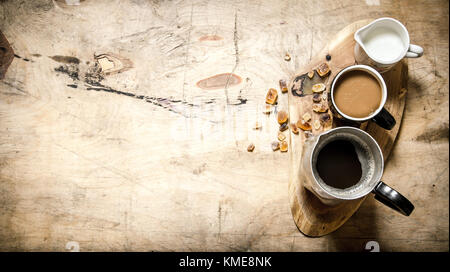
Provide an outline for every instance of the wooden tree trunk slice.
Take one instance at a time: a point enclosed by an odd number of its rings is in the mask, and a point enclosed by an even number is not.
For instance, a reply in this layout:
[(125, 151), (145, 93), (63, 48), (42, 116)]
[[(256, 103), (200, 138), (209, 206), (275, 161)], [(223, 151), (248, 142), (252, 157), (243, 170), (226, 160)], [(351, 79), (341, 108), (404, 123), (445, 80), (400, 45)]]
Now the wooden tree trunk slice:
[[(350, 201), (345, 201), (335, 206), (324, 205), (316, 196), (304, 188), (299, 172), (303, 145), (306, 138), (304, 131), (300, 131), (298, 135), (290, 133), (290, 143), (289, 158), (290, 162), (289, 175), (289, 194), (291, 210), (295, 223), (300, 231), (305, 235), (315, 237), (329, 234), (344, 224), (354, 213), (366, 197)], [(288, 98), (289, 104), (289, 119), (292, 124), (298, 121), (304, 113), (308, 112), (312, 115), (311, 125), (320, 115), (312, 111), (312, 95), (297, 96), (293, 90), (295, 81), (298, 77), (316, 69), (321, 64), (327, 62), (330, 68), (330, 74), (321, 80), (327, 87), (325, 92), (329, 91), (334, 76), (347, 66), (356, 64), (354, 57), (354, 48), (355, 42), (353, 36), (356, 30), (373, 20), (363, 20), (352, 23), (338, 33), (308, 65), (296, 73), (290, 82)], [(389, 71), (382, 75), (386, 83), (388, 95), (385, 107), (394, 117), (397, 122), (394, 128), (389, 131), (383, 129), (371, 122), (363, 123), (360, 127), (374, 137), (382, 149), (385, 162), (391, 151), (401, 123), (405, 105), (407, 77), (407, 65), (405, 61), (401, 61)], [(316, 135), (322, 132), (341, 125), (339, 121), (332, 118), (331, 122), (317, 130), (313, 128), (312, 133)], [(326, 60), (328, 54), (332, 59)], [(319, 77), (316, 73), (313, 77)]]

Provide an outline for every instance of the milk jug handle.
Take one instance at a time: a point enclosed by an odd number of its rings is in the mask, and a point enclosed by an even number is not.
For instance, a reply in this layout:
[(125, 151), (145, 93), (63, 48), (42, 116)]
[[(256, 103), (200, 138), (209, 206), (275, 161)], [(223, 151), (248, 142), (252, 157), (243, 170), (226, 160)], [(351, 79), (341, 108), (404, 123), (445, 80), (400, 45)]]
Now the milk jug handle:
[(422, 56), (423, 54), (423, 48), (417, 45), (411, 44), (410, 45), (408, 51), (405, 56), (405, 57), (410, 58), (417, 58)]
[(405, 197), (392, 188), (385, 184), (384, 182), (380, 181), (377, 185), (372, 192), (375, 194), (375, 199), (386, 205), (391, 208), (407, 216), (411, 214), (414, 209), (414, 205)]

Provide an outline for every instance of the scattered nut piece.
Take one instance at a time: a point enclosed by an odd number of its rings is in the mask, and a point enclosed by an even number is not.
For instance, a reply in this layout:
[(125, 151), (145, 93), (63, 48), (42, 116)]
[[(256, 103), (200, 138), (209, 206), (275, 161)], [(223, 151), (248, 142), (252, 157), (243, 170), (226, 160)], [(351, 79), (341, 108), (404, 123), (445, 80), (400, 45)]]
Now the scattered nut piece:
[(320, 104), (313, 104), (312, 108), (313, 110), (314, 111), (320, 113), (325, 112), (329, 109), (324, 105)]
[(331, 122), (331, 117), (329, 113), (322, 113), (319, 118), (321, 123), (324, 125), (328, 123), (330, 120)]
[(256, 146), (252, 143), (247, 147), (247, 151), (249, 152), (253, 152), (253, 151), (255, 147)]
[(307, 112), (308, 113), (303, 114), (302, 119), (306, 122), (310, 121), (311, 119), (311, 114)]
[(275, 151), (279, 149), (280, 147), (280, 145), (278, 141), (275, 141), (271, 143), (271, 147), (273, 151)]
[(312, 127), (309, 122), (307, 122), (303, 120), (299, 120), (296, 124), (297, 127), (305, 131), (307, 131), (312, 129)]
[(316, 93), (314, 94), (312, 99), (314, 103), (319, 103), (321, 100), (321, 95), (318, 93)]
[(309, 71), (311, 72), (307, 72), (309, 73), (307, 74), (310, 79), (312, 79), (314, 76), (314, 71)]
[(297, 126), (295, 125), (297, 124), (291, 123), (290, 126), (291, 126), (291, 130), (294, 134), (298, 134), (299, 132), (299, 130)]
[(314, 127), (316, 130), (320, 129), (321, 125), (320, 121), (319, 120), (315, 120), (314, 123)]
[(282, 132), (278, 132), (278, 137), (277, 137), (279, 141), (282, 141), (286, 139), (286, 137)]
[(280, 151), (282, 152), (286, 152), (288, 149), (288, 145), (287, 141), (282, 141), (280, 144)]
[(280, 110), (278, 113), (277, 118), (279, 124), (281, 124), (285, 123), (288, 119), (288, 115), (284, 110)]
[(265, 109), (263, 111), (264, 114), (270, 114), (271, 112), (271, 106), (269, 105), (265, 105)]
[(326, 89), (326, 85), (322, 83), (317, 83), (319, 84), (314, 84), (312, 87), (312, 91), (315, 93), (319, 93), (324, 91)]
[(323, 63), (321, 64), (320, 64), (316, 70), (320, 77), (323, 77), (327, 75), (330, 71), (329, 65), (327, 63)]
[(279, 82), (281, 92), (284, 93), (288, 92), (288, 90), (286, 82), (284, 79), (280, 79)]
[(291, 59), (290, 55), (287, 53), (286, 52), (284, 59), (286, 61), (290, 61)]
[(266, 96), (266, 103), (268, 104), (272, 104), (273, 106), (277, 100), (278, 94), (276, 89), (270, 88)]
[(286, 122), (282, 124), (279, 129), (281, 131), (285, 131), (288, 127), (288, 123)]
[(305, 137), (308, 138), (312, 137), (313, 135), (314, 134), (310, 131), (305, 131), (304, 134), (305, 132)]

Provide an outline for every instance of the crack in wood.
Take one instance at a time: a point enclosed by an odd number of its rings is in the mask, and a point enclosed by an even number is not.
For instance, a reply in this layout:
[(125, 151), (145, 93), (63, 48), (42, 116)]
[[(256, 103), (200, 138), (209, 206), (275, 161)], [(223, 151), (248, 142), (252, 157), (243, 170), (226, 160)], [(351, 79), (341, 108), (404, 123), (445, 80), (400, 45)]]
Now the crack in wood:
[(189, 58), (189, 51), (190, 43), (193, 18), (193, 5), (195, 4), (192, 4), (191, 7), (190, 20), (190, 24), (188, 32), (188, 36), (187, 39), (185, 56), (184, 69), (183, 79), (182, 92), (182, 99), (185, 100), (185, 94), (186, 76), (187, 66)]
[[(5, 81), (0, 81), (1, 82), (6, 85), (22, 93), (23, 94), (27, 94), (27, 92), (18, 86), (9, 82)], [(19, 94), (13, 93), (8, 93), (2, 92), (4, 94), (13, 95), (17, 95)]]
[(235, 15), (233, 37), (234, 46), (235, 54), (235, 63), (233, 68), (228, 78), (225, 87), (225, 89), (226, 101), (228, 105), (229, 103), (228, 89), (231, 77), (235, 72), (236, 69), (239, 64), (239, 52), (238, 39), (239, 41), (238, 34), (238, 26), (237, 21), (238, 23), (238, 18), (237, 11), (235, 11)]

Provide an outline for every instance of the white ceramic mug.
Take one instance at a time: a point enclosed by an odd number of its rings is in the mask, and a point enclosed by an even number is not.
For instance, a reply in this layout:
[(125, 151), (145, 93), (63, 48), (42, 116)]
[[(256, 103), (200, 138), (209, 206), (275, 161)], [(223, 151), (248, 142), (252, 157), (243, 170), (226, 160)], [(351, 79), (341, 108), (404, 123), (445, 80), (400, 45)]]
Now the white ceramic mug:
[[(330, 93), (332, 106), (332, 111), (337, 118), (346, 120), (357, 123), (361, 123), (370, 120), (374, 122), (381, 127), (385, 129), (390, 130), (395, 126), (396, 122), (394, 117), (384, 108), (387, 98), (387, 88), (385, 82), (383, 78), (374, 68), (364, 65), (354, 65), (345, 68), (338, 73), (335, 77), (332, 84)], [(365, 117), (357, 118), (347, 115), (341, 111), (335, 102), (334, 95), (335, 88), (336, 84), (343, 75), (349, 72), (355, 70), (363, 71), (373, 76), (378, 82), (380, 86), (381, 92), (381, 99), (380, 104), (376, 110), (371, 114)]]
[(384, 73), (405, 57), (410, 58), (416, 58), (422, 56), (423, 52), (423, 48), (417, 45), (411, 44), (409, 34), (405, 26), (396, 19), (385, 17), (387, 18), (380, 18), (365, 26), (356, 31), (354, 35), (354, 38), (356, 42), (354, 50), (355, 59), (358, 64), (363, 64), (371, 66), (381, 73)]

